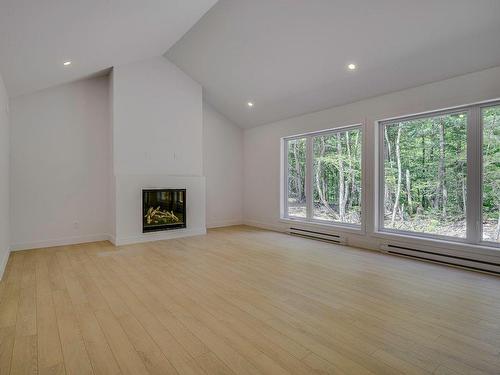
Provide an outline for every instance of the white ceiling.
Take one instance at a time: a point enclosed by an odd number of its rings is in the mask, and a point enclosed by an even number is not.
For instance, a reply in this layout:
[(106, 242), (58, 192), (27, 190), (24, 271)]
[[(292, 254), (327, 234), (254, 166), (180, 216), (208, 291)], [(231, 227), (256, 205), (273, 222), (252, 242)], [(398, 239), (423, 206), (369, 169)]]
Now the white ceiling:
[[(0, 69), (9, 93), (11, 97), (92, 75), (110, 67), (149, 57), (162, 55), (174, 43), (217, 1), (215, 0), (0, 0)], [(74, 61), (70, 67), (63, 67), (62, 63), (67, 60)]]
[[(212, 105), (240, 126), (250, 127), (418, 85), (500, 65), (500, 0), (294, 0), (220, 0), (217, 4), (182, 38), (166, 53), (167, 57), (204, 86), (205, 97)], [(360, 68), (353, 72), (347, 70), (345, 65), (354, 61)], [(256, 103), (252, 110), (245, 104), (250, 100)]]

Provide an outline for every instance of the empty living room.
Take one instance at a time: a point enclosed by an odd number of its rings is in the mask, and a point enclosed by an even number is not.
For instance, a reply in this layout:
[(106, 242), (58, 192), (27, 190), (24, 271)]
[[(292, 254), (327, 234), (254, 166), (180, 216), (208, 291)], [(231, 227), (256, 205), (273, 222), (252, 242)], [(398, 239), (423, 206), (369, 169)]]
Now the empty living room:
[(500, 374), (500, 0), (0, 0), (0, 375), (238, 375), (242, 374), (449, 375)]

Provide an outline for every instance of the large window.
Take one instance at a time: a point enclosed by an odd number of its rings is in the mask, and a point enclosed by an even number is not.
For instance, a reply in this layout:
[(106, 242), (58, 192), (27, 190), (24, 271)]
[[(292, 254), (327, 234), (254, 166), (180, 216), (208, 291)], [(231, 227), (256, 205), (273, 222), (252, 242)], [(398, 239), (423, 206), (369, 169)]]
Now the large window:
[(306, 138), (301, 138), (287, 141), (287, 188), (287, 214), (291, 217), (306, 218), (306, 193), (305, 189), (306, 173)]
[(384, 185), (383, 224), (384, 228), (438, 235), (445, 235), (466, 238), (466, 200), (467, 112), (459, 112), (430, 117), (418, 118), (384, 124)]
[[(500, 248), (500, 102), (490, 102), (377, 122), (378, 173), (374, 173), (379, 192), (374, 202), (369, 188), (364, 194), (367, 173), (363, 169), (371, 165), (369, 160), (362, 164), (363, 145), (377, 142), (373, 139), (363, 139), (362, 125), (355, 125), (283, 138), (283, 165), (282, 218), (312, 223), (338, 225), (345, 228), (360, 229), (375, 218), (375, 223), (371, 228), (378, 236), (423, 237), (433, 240), (444, 240)], [(374, 211), (363, 211), (365, 195), (368, 207), (374, 207)]]
[(313, 144), (313, 218), (315, 219), (357, 224), (361, 224), (361, 131), (356, 129), (331, 134), (314, 136), (312, 140)]
[(449, 239), (475, 244), (500, 244), (500, 105), (470, 105), (454, 110), (437, 112), (428, 115), (408, 117), (381, 122), (379, 132), (379, 169), (378, 226), (381, 231)]
[(285, 139), (286, 177), (286, 195), (284, 216), (290, 218), (297, 218), (310, 221), (344, 224), (357, 226), (361, 225), (361, 157), (362, 147), (361, 126), (356, 126), (309, 134), (303, 136)]
[(481, 113), (482, 119), (483, 134), (482, 145), (483, 180), (482, 213), (482, 237), (484, 241), (500, 242), (500, 106), (492, 106), (483, 108)]

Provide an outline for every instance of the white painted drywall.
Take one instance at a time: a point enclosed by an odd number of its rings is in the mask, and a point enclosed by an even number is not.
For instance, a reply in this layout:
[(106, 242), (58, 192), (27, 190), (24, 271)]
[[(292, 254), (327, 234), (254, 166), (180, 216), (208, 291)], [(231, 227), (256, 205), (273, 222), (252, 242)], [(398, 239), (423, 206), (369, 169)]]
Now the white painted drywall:
[(10, 234), (10, 183), (10, 135), (9, 112), (9, 102), (6, 90), (0, 74), (0, 279), (1, 279), (9, 256)]
[[(500, 0), (441, 0), (437, 1), (361, 0), (348, 1), (230, 0), (219, 0), (165, 55), (205, 88), (205, 99), (227, 117), (240, 126), (251, 127), (396, 91), (500, 65), (500, 49), (497, 44), (500, 33)], [(346, 68), (349, 63), (357, 64), (358, 68), (354, 73)], [(250, 111), (244, 104), (251, 99), (256, 106)]]
[(110, 156), (109, 161), (110, 181), (108, 189), (109, 193), (109, 230), (110, 240), (113, 240), (116, 236), (116, 190), (114, 174), (113, 141), (113, 101), (114, 103), (113, 92), (114, 72), (112, 69), (109, 75), (108, 85), (109, 105), (109, 121), (110, 125), (108, 128), (108, 151)]
[(202, 175), (202, 87), (162, 56), (139, 62), (114, 68), (113, 77), (113, 136), (114, 170), (115, 174), (155, 174)]
[[(32, 1), (1, 0), (0, 5), (0, 64), (10, 96), (14, 97), (57, 85), (74, 81), (119, 64), (124, 64), (148, 57), (161, 55), (190, 29), (217, 0), (148, 0), (138, 1), (134, 0)], [(72, 67), (64, 68), (61, 64), (69, 58), (73, 61)]]
[(235, 125), (204, 101), (203, 106), (203, 167), (206, 178), (206, 215), (208, 228), (238, 224), (242, 224), (243, 202), (243, 130)]
[(301, 133), (360, 123), (366, 123), (364, 148), (366, 165), (364, 178), (366, 183), (365, 221), (367, 225), (367, 236), (350, 235), (350, 244), (368, 248), (377, 248), (380, 241), (371, 233), (374, 224), (375, 162), (375, 121), (382, 119), (455, 106), (492, 99), (500, 98), (500, 67), (490, 69), (469, 74), (366, 100), (277, 122), (246, 130), (244, 136), (244, 219), (247, 224), (282, 230), (289, 226), (280, 220), (280, 138)]
[(104, 239), (109, 232), (109, 195), (110, 171), (109, 110), (108, 77), (100, 77), (63, 85), (16, 98), (11, 101), (12, 146), (11, 173), (11, 242), (13, 250), (49, 246), (58, 244), (75, 243)]
[[(202, 174), (203, 140), (202, 87), (162, 56), (127, 65), (115, 67), (113, 71), (113, 110), (113, 146), (115, 198), (115, 231), (113, 240), (117, 244), (121, 244), (171, 238), (186, 235), (205, 233), (205, 179)], [(187, 188), (187, 228), (156, 233), (142, 234), (142, 212), (141, 208), (142, 188)]]

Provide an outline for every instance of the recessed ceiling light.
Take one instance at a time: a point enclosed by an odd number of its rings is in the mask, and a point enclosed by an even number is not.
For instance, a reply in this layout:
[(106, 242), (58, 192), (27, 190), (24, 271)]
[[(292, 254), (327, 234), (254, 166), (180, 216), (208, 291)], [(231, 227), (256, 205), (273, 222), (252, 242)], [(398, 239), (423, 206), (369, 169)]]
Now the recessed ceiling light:
[(247, 102), (248, 107), (253, 107), (254, 105), (254, 103), (249, 101), (250, 102)]
[(351, 70), (355, 70), (356, 68), (356, 64), (351, 63), (347, 65), (348, 69)]
[(70, 61), (65, 61), (63, 64), (64, 66), (68, 66), (72, 64), (72, 62)]

